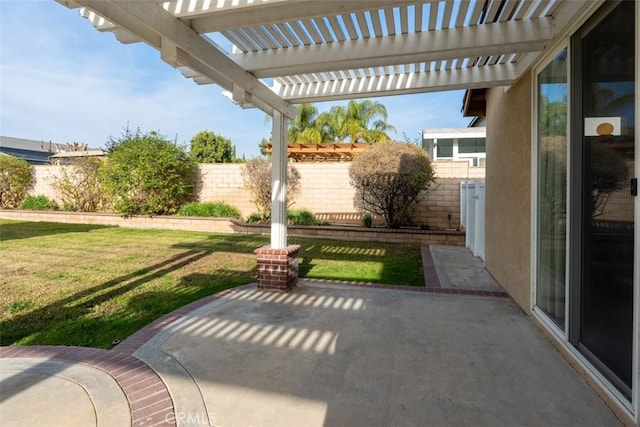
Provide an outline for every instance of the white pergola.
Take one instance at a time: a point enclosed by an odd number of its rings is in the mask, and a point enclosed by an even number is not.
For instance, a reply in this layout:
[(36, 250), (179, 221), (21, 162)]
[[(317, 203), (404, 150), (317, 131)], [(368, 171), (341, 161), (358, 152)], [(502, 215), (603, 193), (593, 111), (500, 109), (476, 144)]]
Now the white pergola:
[[(159, 51), (162, 59), (199, 84), (217, 84), (227, 91), (235, 102), (245, 108), (256, 107), (273, 116), (273, 197), (271, 243), (272, 248), (284, 248), (287, 244), (286, 192), (287, 122), (297, 114), (292, 104), (300, 103), (452, 90), (509, 86), (519, 79), (569, 25), (582, 15), (593, 11), (604, 0), (440, 0), (430, 1), (394, 0), (55, 0), (70, 8), (80, 8), (80, 14), (90, 20), (98, 30), (112, 32), (123, 43), (145, 42)], [(225, 37), (233, 46), (228, 52), (211, 40), (213, 35)]]

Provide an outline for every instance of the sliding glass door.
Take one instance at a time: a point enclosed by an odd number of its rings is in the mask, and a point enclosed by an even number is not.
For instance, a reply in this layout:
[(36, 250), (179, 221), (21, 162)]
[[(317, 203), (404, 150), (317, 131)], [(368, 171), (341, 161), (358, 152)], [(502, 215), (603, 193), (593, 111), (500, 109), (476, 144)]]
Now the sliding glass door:
[(616, 387), (627, 398), (631, 398), (632, 376), (632, 360), (634, 249), (634, 203), (635, 185), (631, 185), (635, 169), (635, 111), (634, 107), (635, 75), (634, 3), (625, 1), (594, 16), (572, 40), (572, 83), (574, 90), (572, 120), (573, 161), (575, 165), (574, 182), (571, 186), (576, 195), (571, 206), (576, 227), (572, 232), (572, 297), (569, 339)]

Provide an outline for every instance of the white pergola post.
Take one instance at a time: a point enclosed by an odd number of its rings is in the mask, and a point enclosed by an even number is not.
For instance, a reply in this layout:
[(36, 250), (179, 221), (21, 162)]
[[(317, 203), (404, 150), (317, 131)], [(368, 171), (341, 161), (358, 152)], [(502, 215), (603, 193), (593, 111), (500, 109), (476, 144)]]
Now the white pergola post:
[(271, 222), (271, 249), (285, 249), (287, 246), (287, 147), (288, 143), (287, 118), (279, 112), (274, 110), (273, 114), (272, 143), (272, 199)]

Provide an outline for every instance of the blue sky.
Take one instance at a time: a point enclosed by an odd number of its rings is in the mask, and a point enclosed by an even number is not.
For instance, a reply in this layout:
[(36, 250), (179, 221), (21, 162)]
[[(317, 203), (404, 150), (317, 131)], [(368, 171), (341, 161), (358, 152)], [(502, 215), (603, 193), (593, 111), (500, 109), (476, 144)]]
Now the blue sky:
[[(181, 144), (186, 144), (200, 130), (211, 130), (231, 139), (239, 156), (253, 157), (259, 154), (258, 145), (261, 139), (270, 135), (270, 125), (265, 122), (265, 114), (257, 109), (243, 110), (222, 96), (222, 89), (215, 85), (199, 86), (162, 61), (158, 52), (145, 44), (122, 45), (111, 33), (100, 33), (74, 10), (70, 10), (52, 0), (0, 0), (0, 135), (56, 142), (81, 142), (93, 147), (102, 147), (110, 136), (118, 137), (126, 126), (146, 131), (156, 130)], [(419, 137), (419, 130), (426, 128), (465, 127), (470, 119), (461, 117), (462, 91), (375, 98), (388, 108), (390, 123), (398, 130), (393, 139), (404, 140), (403, 133), (413, 139)], [(335, 104), (345, 105), (347, 100), (316, 104), (321, 111), (325, 111)]]

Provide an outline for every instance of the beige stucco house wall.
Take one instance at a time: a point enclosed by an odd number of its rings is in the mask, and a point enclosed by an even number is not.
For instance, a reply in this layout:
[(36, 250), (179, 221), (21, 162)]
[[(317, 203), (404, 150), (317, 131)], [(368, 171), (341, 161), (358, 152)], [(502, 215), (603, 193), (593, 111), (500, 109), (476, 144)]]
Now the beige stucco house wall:
[(486, 187), (486, 268), (502, 285), (525, 311), (530, 312), (530, 250), (531, 216), (531, 74), (529, 73), (508, 90), (501, 87), (487, 90), (487, 164)]

